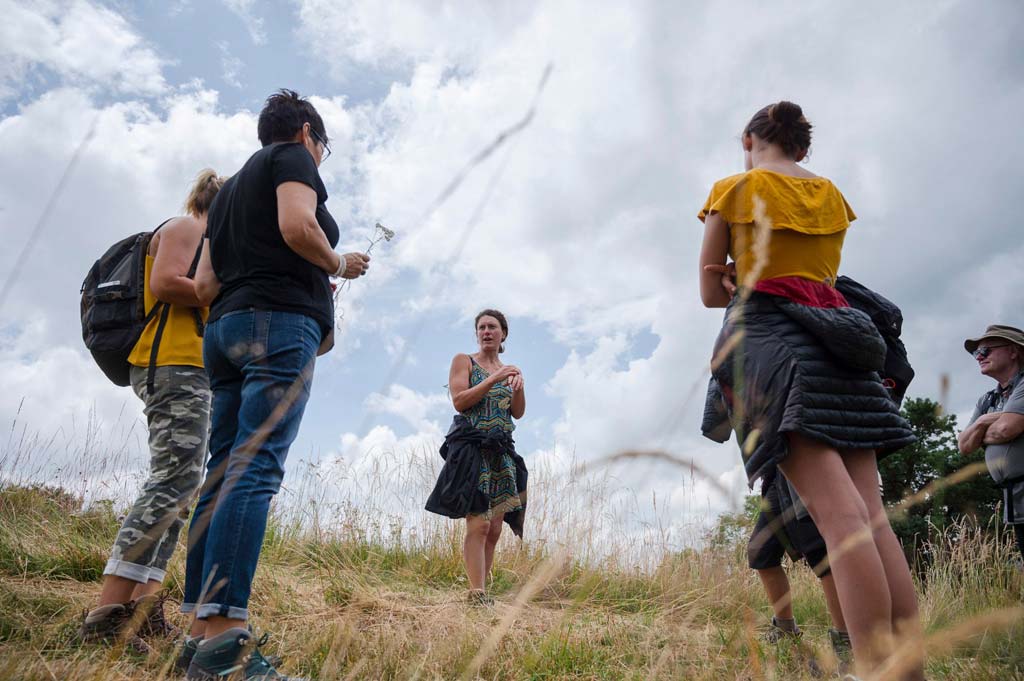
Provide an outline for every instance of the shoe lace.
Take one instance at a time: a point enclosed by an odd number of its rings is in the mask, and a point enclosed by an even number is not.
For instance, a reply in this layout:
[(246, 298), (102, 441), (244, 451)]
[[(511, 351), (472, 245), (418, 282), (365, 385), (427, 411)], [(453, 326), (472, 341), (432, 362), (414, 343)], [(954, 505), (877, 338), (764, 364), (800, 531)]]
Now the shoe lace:
[[(142, 626), (149, 631), (146, 632), (155, 635), (166, 635), (175, 629), (167, 620), (164, 609), (164, 605), (168, 602), (180, 605), (180, 601), (172, 597), (168, 590), (164, 589), (156, 594), (156, 599), (149, 608), (146, 619)], [(137, 607), (133, 603), (132, 608)]]
[(250, 638), (248, 644), (254, 647), (248, 655), (246, 666), (246, 678), (269, 679), (280, 678), (272, 661), (278, 661), (278, 658), (264, 656), (260, 650), (269, 640), (269, 633), (265, 632), (258, 638)]

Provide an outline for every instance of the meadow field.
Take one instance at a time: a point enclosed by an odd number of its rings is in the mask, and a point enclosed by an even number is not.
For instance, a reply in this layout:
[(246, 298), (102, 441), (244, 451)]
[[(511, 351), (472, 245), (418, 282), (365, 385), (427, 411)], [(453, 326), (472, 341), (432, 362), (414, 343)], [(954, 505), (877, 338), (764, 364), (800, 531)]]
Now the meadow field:
[[(308, 465), (288, 491), (294, 503), (278, 505), (269, 527), (254, 590), (254, 627), (273, 635), (264, 652), (284, 657), (283, 670), (315, 679), (809, 679), (811, 657), (826, 671), (834, 668), (827, 637), (828, 617), (814, 576), (803, 564), (792, 568), (795, 614), (805, 632), (799, 643), (766, 644), (758, 637), (772, 613), (755, 574), (745, 566), (744, 513), (733, 513), (730, 525), (707, 528), (692, 549), (668, 550), (656, 529), (634, 536), (614, 532), (615, 517), (600, 486), (575, 489), (564, 479), (538, 477), (530, 498), (526, 542), (503, 536), (494, 576), (495, 607), (468, 607), (461, 558), (462, 524), (421, 516), (408, 521), (389, 511), (396, 495), (422, 499), (435, 469), (431, 466), (405, 467), (410, 473), (399, 479), (386, 468), (363, 471), (363, 496), (327, 502), (334, 472)], [(146, 659), (117, 648), (76, 645), (74, 635), (84, 611), (93, 604), (123, 502), (103, 501), (96, 481), (115, 477), (115, 459), (94, 460), (92, 475), (45, 486), (15, 479), (13, 471), (26, 469), (24, 458), (14, 458), (7, 449), (0, 499), (0, 679), (13, 681), (173, 679), (174, 646), (169, 640)], [(929, 679), (975, 681), (1024, 679), (1024, 581), (1010, 544), (964, 521), (946, 529), (932, 540), (933, 563), (919, 571), (919, 588), (928, 637)], [(181, 599), (184, 536), (167, 578), (170, 598)], [(186, 624), (171, 601), (167, 612), (178, 625)]]

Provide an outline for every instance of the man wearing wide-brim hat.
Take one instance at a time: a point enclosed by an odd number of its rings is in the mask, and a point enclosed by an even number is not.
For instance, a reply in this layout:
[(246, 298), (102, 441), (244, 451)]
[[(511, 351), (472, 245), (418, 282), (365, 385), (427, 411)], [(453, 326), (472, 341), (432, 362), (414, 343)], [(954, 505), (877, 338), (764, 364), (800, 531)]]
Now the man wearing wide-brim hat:
[(981, 373), (997, 381), (997, 387), (981, 396), (968, 427), (958, 435), (959, 450), (964, 455), (981, 447), (985, 448), (986, 465), (993, 479), (1003, 491), (1004, 521), (1014, 527), (1018, 545), (1024, 556), (1024, 331), (1018, 328), (1002, 325), (990, 325), (981, 337), (966, 339), (964, 348), (977, 360)]

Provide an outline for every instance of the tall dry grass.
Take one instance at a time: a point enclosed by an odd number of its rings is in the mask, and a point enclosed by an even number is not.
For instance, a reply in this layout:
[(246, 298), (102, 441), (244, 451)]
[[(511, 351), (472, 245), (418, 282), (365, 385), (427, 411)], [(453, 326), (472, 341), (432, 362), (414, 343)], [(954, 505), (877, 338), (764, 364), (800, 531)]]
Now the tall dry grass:
[[(746, 568), (742, 541), (696, 543), (692, 549), (668, 550), (656, 527), (631, 535), (621, 532), (637, 512), (639, 500), (608, 506), (616, 483), (610, 472), (595, 476), (535, 472), (525, 541), (502, 539), (492, 586), (499, 603), (491, 610), (464, 605), (465, 580), (461, 560), (462, 524), (407, 511), (406, 502), (424, 500), (438, 468), (436, 453), (426, 452), (376, 452), (371, 464), (340, 461), (305, 466), (280, 498), (268, 530), (254, 590), (255, 627), (273, 632), (272, 652), (285, 656), (285, 669), (317, 679), (793, 679), (808, 678), (811, 656), (827, 669), (831, 663), (826, 634), (829, 622), (815, 577), (802, 565), (791, 569), (795, 613), (806, 634), (799, 644), (765, 645), (758, 636), (771, 611), (755, 575)], [(170, 641), (147, 660), (102, 647), (75, 645), (72, 636), (83, 610), (93, 603), (123, 503), (86, 502), (88, 494), (17, 482), (8, 467), (0, 497), (0, 679), (171, 679), (174, 649)], [(922, 613), (927, 627), (929, 679), (1024, 679), (1024, 621), (1020, 607), (1024, 584), (1010, 545), (967, 523), (939, 535), (933, 548), (936, 558), (920, 582)], [(180, 598), (184, 547), (172, 562), (168, 586)], [(92, 464), (120, 469), (121, 463), (108, 456)], [(26, 452), (5, 461), (29, 461)]]

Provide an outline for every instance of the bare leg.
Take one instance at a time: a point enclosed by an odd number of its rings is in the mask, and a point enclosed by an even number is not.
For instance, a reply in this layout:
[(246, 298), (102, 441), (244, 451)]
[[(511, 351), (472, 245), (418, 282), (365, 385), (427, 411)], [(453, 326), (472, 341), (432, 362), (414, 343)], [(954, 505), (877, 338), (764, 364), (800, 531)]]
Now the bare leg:
[[(912, 637), (920, 640), (923, 634), (919, 618), (916, 591), (906, 558), (898, 539), (892, 530), (881, 500), (876, 458), (873, 451), (859, 450), (844, 453), (843, 458), (851, 477), (867, 508), (872, 521), (873, 539), (883, 564), (891, 598), (892, 608), (892, 632), (898, 637)], [(924, 680), (923, 668), (920, 663), (913, 666), (903, 679)]]
[(772, 606), (776, 619), (793, 620), (792, 601), (789, 582), (785, 570), (780, 566), (756, 570)]
[(205, 636), (206, 628), (206, 621), (198, 619), (193, 616), (190, 629), (190, 637), (195, 638)]
[(841, 632), (847, 632), (846, 625), (835, 584), (835, 582), (831, 574), (827, 574), (820, 579), (821, 586), (823, 591), (826, 604), (828, 610), (833, 624), (833, 628)]
[(839, 598), (851, 638), (855, 658), (862, 673), (868, 673), (883, 663), (892, 651), (892, 602), (883, 562), (875, 545), (869, 524), (868, 510), (839, 453), (819, 442), (792, 433), (788, 436), (789, 454), (780, 467), (806, 505), (811, 516), (825, 540)]
[(154, 595), (162, 589), (162, 582), (157, 580), (150, 580), (144, 584), (136, 583), (135, 587), (131, 595), (131, 599), (136, 600), (144, 596)]
[(121, 604), (126, 603), (131, 600), (134, 590), (145, 585), (124, 577), (109, 574), (104, 576), (98, 607), (116, 604)]
[(495, 549), (502, 531), (504, 513), (500, 514), (496, 514), (489, 523), (488, 531), (484, 548), (485, 556), (485, 577), (489, 579), (491, 574), (494, 558)]
[(233, 628), (246, 628), (248, 624), (246, 620), (216, 616), (211, 616), (205, 620), (204, 636), (208, 639), (218, 636), (220, 634)]
[(484, 516), (470, 515), (466, 517), (467, 522), (463, 553), (470, 589), (484, 591), (486, 584), (486, 564), (485, 547), (490, 527), (490, 523)]

